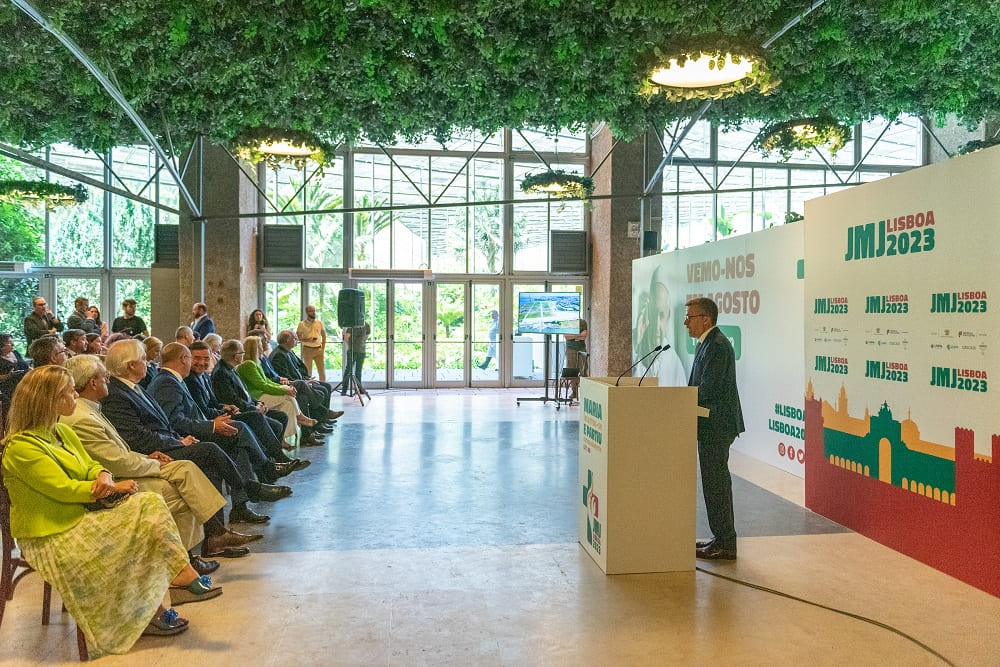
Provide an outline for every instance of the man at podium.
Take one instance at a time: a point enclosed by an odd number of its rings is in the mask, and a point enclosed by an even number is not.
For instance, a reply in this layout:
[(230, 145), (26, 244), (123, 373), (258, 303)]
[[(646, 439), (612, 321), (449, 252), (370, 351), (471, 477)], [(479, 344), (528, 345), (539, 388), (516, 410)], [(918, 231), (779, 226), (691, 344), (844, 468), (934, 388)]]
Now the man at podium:
[(734, 524), (731, 474), (728, 468), (729, 449), (737, 436), (745, 430), (736, 381), (735, 356), (731, 343), (716, 325), (718, 310), (716, 303), (708, 298), (695, 298), (686, 303), (687, 312), (684, 322), (690, 336), (699, 339), (687, 386), (698, 386), (698, 405), (709, 410), (708, 417), (699, 417), (697, 430), (699, 458), (705, 504), (713, 539), (696, 542), (696, 557), (703, 559), (735, 560), (737, 556), (737, 537)]

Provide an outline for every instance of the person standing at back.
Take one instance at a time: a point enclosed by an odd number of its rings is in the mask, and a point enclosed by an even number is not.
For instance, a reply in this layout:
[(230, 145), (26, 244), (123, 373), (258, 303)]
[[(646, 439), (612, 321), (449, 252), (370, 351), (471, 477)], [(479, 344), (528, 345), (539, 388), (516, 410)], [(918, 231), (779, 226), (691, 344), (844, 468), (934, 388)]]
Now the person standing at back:
[(297, 325), (296, 336), (302, 344), (301, 351), (302, 360), (306, 367), (308, 375), (312, 375), (312, 368), (315, 362), (317, 376), (320, 382), (325, 382), (325, 364), (324, 355), (327, 339), (324, 323), (318, 319), (314, 305), (306, 305), (306, 318)]
[(135, 314), (137, 303), (134, 299), (129, 298), (122, 301), (122, 306), (124, 315), (116, 318), (112, 324), (112, 333), (122, 332), (131, 337), (140, 334), (144, 336), (148, 336), (148, 328), (143, 319)]
[(735, 560), (737, 556), (737, 537), (734, 520), (731, 474), (728, 467), (729, 450), (736, 437), (745, 430), (736, 381), (735, 354), (731, 343), (717, 326), (718, 306), (708, 297), (688, 300), (685, 324), (690, 336), (698, 341), (688, 385), (698, 387), (698, 405), (709, 410), (708, 416), (698, 418), (697, 433), (699, 459), (706, 510), (713, 539), (696, 542), (696, 557), (703, 559)]
[(26, 341), (26, 349), (37, 339), (47, 334), (52, 333), (62, 332), (66, 326), (47, 308), (46, 299), (37, 296), (32, 303), (33, 313), (25, 318), (23, 324)]
[(192, 305), (192, 321), (190, 324), (195, 340), (202, 340), (209, 334), (215, 332), (215, 326), (214, 321), (207, 315), (207, 306), (203, 303), (199, 302)]

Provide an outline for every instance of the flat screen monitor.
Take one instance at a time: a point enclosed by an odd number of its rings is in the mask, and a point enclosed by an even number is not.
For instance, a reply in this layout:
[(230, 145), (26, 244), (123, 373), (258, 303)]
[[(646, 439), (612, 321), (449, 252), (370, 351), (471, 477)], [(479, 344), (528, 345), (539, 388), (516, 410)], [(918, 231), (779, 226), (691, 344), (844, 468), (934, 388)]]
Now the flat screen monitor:
[(518, 333), (563, 334), (580, 334), (581, 294), (578, 292), (519, 292), (518, 297)]

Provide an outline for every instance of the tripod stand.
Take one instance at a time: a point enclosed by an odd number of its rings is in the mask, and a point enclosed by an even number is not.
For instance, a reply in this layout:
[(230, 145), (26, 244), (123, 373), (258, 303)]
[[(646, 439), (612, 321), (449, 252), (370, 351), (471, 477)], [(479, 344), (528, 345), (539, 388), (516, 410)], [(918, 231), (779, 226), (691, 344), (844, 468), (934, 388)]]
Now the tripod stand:
[(370, 399), (370, 395), (361, 385), (359, 381), (355, 376), (353, 370), (353, 362), (345, 370), (344, 376), (340, 383), (334, 388), (334, 392), (343, 387), (343, 395), (356, 396), (363, 407), (365, 404), (362, 395)]
[[(362, 394), (370, 400), (370, 396), (361, 384), (360, 378), (355, 375), (359, 371), (364, 358), (364, 352), (355, 352), (351, 350), (355, 343), (353, 337), (357, 335), (366, 336), (363, 327), (351, 327), (344, 330), (347, 334), (345, 337), (346, 341), (345, 360), (343, 378), (334, 390), (341, 389), (343, 395), (357, 396), (361, 406), (365, 405)], [(360, 354), (360, 360), (355, 356)]]

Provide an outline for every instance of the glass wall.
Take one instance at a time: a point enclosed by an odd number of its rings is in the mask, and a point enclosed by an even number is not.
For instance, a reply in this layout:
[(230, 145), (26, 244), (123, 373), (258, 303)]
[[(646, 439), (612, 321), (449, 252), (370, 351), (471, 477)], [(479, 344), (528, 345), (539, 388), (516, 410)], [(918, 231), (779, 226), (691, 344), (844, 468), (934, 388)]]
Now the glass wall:
[[(703, 120), (696, 124), (682, 142), (671, 165), (664, 170), (661, 251), (669, 251), (784, 224), (788, 214), (804, 214), (804, 202), (846, 187), (883, 178), (922, 164), (922, 129), (918, 117), (902, 117), (894, 122), (878, 119), (853, 127), (853, 139), (835, 154), (822, 150), (796, 152), (785, 163), (764, 155), (751, 145), (761, 129), (761, 124), (753, 123), (734, 129), (718, 128)], [(665, 133), (664, 140), (668, 146), (680, 128), (675, 126)]]

